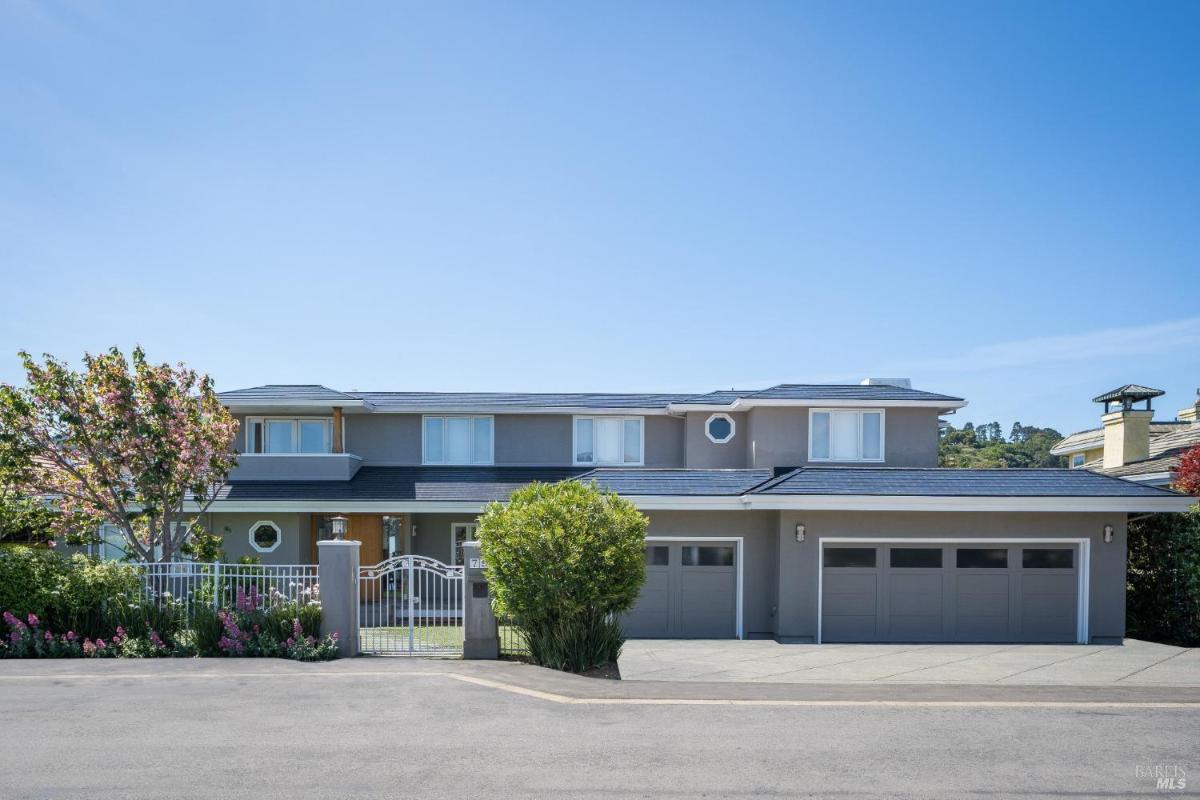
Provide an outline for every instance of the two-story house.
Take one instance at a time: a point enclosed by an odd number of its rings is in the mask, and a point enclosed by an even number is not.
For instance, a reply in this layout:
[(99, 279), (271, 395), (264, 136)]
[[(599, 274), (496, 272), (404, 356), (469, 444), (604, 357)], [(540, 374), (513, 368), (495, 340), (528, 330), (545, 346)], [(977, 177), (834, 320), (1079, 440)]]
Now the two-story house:
[(967, 405), (961, 398), (912, 389), (905, 380), (869, 380), (860, 385), (779, 385), (767, 389), (689, 394), (568, 394), (341, 392), (321, 386), (266, 386), (223, 393), (221, 398), (240, 422), (240, 463), (205, 522), (223, 536), (229, 556), (257, 555), (266, 563), (312, 563), (317, 541), (331, 536), (331, 516), (349, 517), (349, 537), (361, 541), (364, 565), (398, 554), (417, 554), (460, 564), (463, 541), (473, 538), (481, 507), (532, 481), (586, 480), (625, 495), (647, 514), (646, 583), (637, 606), (624, 621), (629, 635), (661, 637), (773, 637), (783, 641), (1079, 641), (1120, 642), (1124, 633), (1125, 530), (1128, 513), (1184, 510), (1189, 500), (1179, 495), (1082, 470), (954, 470), (937, 468), (939, 417)]

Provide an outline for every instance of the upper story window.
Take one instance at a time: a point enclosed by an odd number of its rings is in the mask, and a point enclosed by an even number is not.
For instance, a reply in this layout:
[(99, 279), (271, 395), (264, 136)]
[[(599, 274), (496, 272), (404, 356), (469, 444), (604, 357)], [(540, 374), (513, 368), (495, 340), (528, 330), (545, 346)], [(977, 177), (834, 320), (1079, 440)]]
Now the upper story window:
[(810, 411), (809, 461), (867, 461), (880, 462), (884, 460), (884, 414), (883, 410), (815, 409)]
[(1083, 467), (1085, 463), (1085, 453), (1077, 453), (1070, 456), (1070, 466), (1074, 469)]
[(252, 417), (246, 419), (246, 453), (269, 454), (318, 454), (331, 452), (332, 419), (326, 418), (296, 418)]
[(456, 465), (493, 464), (493, 416), (425, 416), (423, 423), (423, 464)]
[(726, 413), (717, 413), (710, 416), (705, 423), (705, 434), (710, 441), (717, 444), (723, 444), (732, 440), (736, 430), (735, 421)]
[(574, 417), (574, 432), (573, 441), (574, 463), (581, 465), (640, 465), (644, 463), (643, 454), (643, 417), (586, 416)]

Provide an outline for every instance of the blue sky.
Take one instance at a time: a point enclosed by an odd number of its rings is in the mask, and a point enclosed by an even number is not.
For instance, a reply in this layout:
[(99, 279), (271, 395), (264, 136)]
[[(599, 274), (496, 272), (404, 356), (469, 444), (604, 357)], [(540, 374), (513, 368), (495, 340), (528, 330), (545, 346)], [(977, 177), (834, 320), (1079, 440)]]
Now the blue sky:
[(1129, 381), (1168, 389), (1164, 411), (1187, 405), (1200, 381), (1200, 310), (1193, 291), (1200, 268), (1200, 4), (1192, 3), (327, 3), (48, 3), (11, 0), (0, 5), (0, 381), (20, 381), (17, 348), (75, 358), (84, 351), (141, 343), (156, 360), (183, 360), (213, 375), (222, 389), (265, 383), (323, 383), (341, 389), (699, 391), (787, 382), (855, 382), (866, 375), (911, 376), (918, 387), (964, 395), (972, 404), (956, 419), (1052, 425), (1066, 431), (1096, 424), (1092, 395)]

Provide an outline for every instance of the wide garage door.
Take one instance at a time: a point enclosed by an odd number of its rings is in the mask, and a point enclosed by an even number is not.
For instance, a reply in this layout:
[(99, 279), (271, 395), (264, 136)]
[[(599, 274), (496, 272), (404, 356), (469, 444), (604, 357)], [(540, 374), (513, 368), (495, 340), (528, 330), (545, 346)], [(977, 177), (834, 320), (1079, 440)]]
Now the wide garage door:
[(622, 618), (625, 635), (634, 638), (732, 638), (736, 636), (737, 551), (734, 542), (714, 541), (657, 542), (649, 540), (646, 547), (646, 580), (635, 607)]
[(822, 642), (1076, 642), (1079, 553), (1075, 545), (1031, 543), (1021, 544), (938, 545), (915, 542), (902, 544), (826, 544), (822, 558)]

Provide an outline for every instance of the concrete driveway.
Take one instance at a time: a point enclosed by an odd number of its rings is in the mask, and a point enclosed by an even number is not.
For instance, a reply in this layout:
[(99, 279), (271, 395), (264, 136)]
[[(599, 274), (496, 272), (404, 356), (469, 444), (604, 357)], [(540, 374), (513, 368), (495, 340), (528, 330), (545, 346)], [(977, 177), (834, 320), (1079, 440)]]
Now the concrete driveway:
[(1123, 646), (1085, 645), (964, 645), (781, 644), (771, 641), (685, 640), (631, 640), (626, 643), (619, 662), (623, 680), (654, 681), (784, 683), (940, 683), (1034, 685), (1200, 686), (1200, 648), (1188, 649), (1128, 639)]

